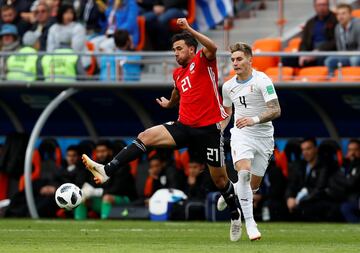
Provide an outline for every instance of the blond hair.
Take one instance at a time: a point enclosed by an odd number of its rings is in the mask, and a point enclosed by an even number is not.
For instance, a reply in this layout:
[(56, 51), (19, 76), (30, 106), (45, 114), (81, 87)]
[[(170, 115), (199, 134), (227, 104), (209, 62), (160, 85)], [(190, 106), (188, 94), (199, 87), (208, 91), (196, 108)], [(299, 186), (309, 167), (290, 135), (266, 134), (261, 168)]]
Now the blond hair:
[(250, 57), (254, 56), (253, 55), (251, 46), (248, 45), (248, 44), (241, 42), (237, 42), (237, 43), (230, 45), (230, 52), (233, 53), (237, 51), (243, 52), (245, 56)]

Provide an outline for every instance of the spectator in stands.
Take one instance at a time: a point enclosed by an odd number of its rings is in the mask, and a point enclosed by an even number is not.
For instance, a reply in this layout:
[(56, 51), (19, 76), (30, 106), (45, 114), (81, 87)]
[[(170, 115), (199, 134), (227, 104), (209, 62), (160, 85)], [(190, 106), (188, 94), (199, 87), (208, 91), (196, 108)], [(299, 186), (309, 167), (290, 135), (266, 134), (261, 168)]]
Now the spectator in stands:
[[(332, 51), (336, 50), (335, 39), (334, 33), (337, 22), (336, 17), (334, 13), (330, 11), (329, 4), (329, 0), (313, 0), (316, 15), (312, 18), (307, 21), (303, 30), (302, 36), (302, 40), (300, 46), (299, 51)], [(282, 63), (286, 66), (301, 67), (321, 65), (325, 64), (324, 63), (324, 57), (302, 56), (298, 58), (285, 58)]]
[(254, 213), (261, 213), (263, 221), (270, 221), (288, 220), (288, 211), (285, 198), (284, 198), (287, 185), (287, 178), (279, 167), (277, 167), (274, 160), (271, 160), (264, 176), (263, 182), (258, 192), (254, 194)]
[[(0, 34), (1, 48), (2, 53), (3, 52), (13, 52), (17, 51), (20, 47), (20, 43), (17, 29), (15, 25), (7, 24), (5, 24), (1, 26)], [(1, 76), (5, 78), (6, 68), (6, 61), (8, 57), (4, 57), (4, 60), (1, 60), (0, 63)]]
[(71, 34), (63, 34), (58, 41), (59, 45), (55, 46), (53, 53), (63, 53), (67, 55), (54, 55), (48, 54), (44, 55), (41, 59), (41, 66), (39, 69), (39, 78), (49, 82), (72, 82), (76, 80), (81, 80), (86, 79), (86, 73), (83, 66), (81, 59), (71, 47), (71, 42), (72, 38), (68, 37)]
[(198, 157), (191, 156), (189, 162), (189, 174), (187, 177), (184, 192), (188, 197), (188, 201), (205, 201), (206, 196), (209, 192), (213, 192), (218, 191), (211, 179), (209, 172), (206, 168), (206, 164), (203, 160)]
[[(183, 191), (187, 196), (187, 200), (176, 204), (173, 208), (171, 215), (171, 219), (192, 220), (205, 220), (205, 204), (206, 198), (208, 193), (217, 191), (216, 187), (212, 181), (209, 171), (206, 167), (207, 166), (204, 160), (199, 156), (191, 155), (189, 159), (188, 167), (189, 174), (184, 183)], [(178, 182), (182, 177), (177, 177)]]
[[(123, 80), (126, 81), (138, 81), (140, 78), (141, 68), (139, 63), (128, 63), (128, 61), (140, 61), (142, 57), (138, 56), (102, 56), (100, 59), (100, 80), (107, 81)], [(128, 52), (133, 51), (133, 44), (129, 32), (125, 30), (117, 30), (114, 35), (115, 44), (117, 49), (115, 52), (121, 53), (122, 52)]]
[[(351, 5), (347, 4), (338, 4), (336, 12), (338, 23), (335, 28), (335, 33), (336, 47), (338, 51), (360, 51), (360, 20), (352, 17), (352, 9)], [(345, 56), (331, 56), (326, 58), (325, 64), (329, 69), (329, 74), (332, 76), (340, 63), (342, 67), (343, 66), (360, 66), (360, 56), (353, 56), (349, 57)]]
[(80, 13), (79, 17), (81, 21), (85, 24), (86, 32), (90, 39), (94, 36), (100, 34), (101, 30), (101, 23), (105, 22), (105, 14), (106, 4), (101, 0), (96, 1), (92, 0), (81, 0), (80, 5)]
[(37, 52), (40, 46), (39, 41), (40, 34), (36, 32), (28, 31), (23, 37), (23, 46), (18, 51), (18, 53), (27, 53), (33, 55), (12, 55), (7, 58), (6, 63), (6, 80), (27, 81), (36, 81), (38, 74), (38, 57)]
[(115, 49), (115, 45), (113, 37), (116, 30), (122, 29), (123, 30), (127, 30), (130, 34), (133, 43), (136, 48), (139, 41), (139, 31), (137, 23), (138, 7), (135, 0), (109, 0), (108, 8), (105, 10), (106, 22), (102, 24), (102, 28), (104, 35), (96, 37), (91, 41), (95, 44), (96, 49), (103, 51), (113, 52)]
[[(50, 16), (54, 18), (56, 18), (61, 5), (62, 5), (63, 0), (62, 2), (62, 0), (45, 0), (46, 4), (49, 6), (50, 10)], [(43, 0), (39, 0), (41, 1)]]
[(10, 5), (3, 5), (1, 8), (1, 23), (2, 25), (7, 24), (11, 24), (16, 26), (18, 30), (18, 34), (20, 38), (21, 40), (21, 38), (26, 31), (29, 30), (29, 29), (31, 25), (23, 20), (18, 13), (14, 6)]
[(0, 7), (5, 6), (13, 6), (16, 10), (17, 13), (28, 12), (30, 9), (31, 5), (33, 1), (34, 0), (0, 0)]
[[(347, 195), (347, 201), (342, 203), (341, 207), (341, 212), (343, 216), (347, 222), (358, 223), (360, 222), (360, 192), (359, 188), (360, 180), (360, 141), (357, 139), (353, 139), (349, 141), (347, 154), (343, 169), (344, 173), (343, 180), (344, 184), (343, 189), (347, 192), (351, 189), (351, 193)], [(335, 181), (338, 179), (334, 177)]]
[(152, 46), (155, 50), (169, 50), (171, 47), (170, 37), (171, 35), (169, 28), (169, 23), (171, 19), (177, 18), (181, 18), (186, 17), (187, 13), (187, 0), (156, 0), (152, 2), (154, 2), (152, 11), (147, 12), (143, 14), (145, 17), (147, 34), (150, 39)]
[(86, 35), (85, 34), (85, 28), (79, 23), (77, 21), (75, 10), (72, 5), (65, 4), (60, 7), (56, 19), (56, 23), (50, 27), (48, 34), (47, 47), (46, 51), (51, 52), (60, 47), (62, 42), (64, 42), (63, 36), (70, 39), (69, 43), (71, 48), (76, 52), (84, 52), (85, 50)]
[[(130, 168), (119, 171), (115, 176), (100, 188), (94, 188), (91, 184), (87, 183), (82, 187), (84, 199), (88, 199), (91, 198), (91, 206), (93, 210), (99, 213), (102, 219), (107, 219), (110, 213), (111, 209), (114, 204), (119, 205), (129, 204), (130, 200), (134, 200), (136, 197), (136, 192), (134, 179), (130, 172)], [(102, 140), (97, 143), (95, 150), (96, 162), (107, 163), (112, 160), (111, 159), (113, 155), (112, 145), (110, 141), (106, 140)], [(81, 219), (86, 218), (87, 211), (87, 207), (84, 202), (80, 207), (76, 209), (75, 214), (75, 219)]]
[(328, 180), (328, 170), (319, 159), (316, 141), (314, 138), (305, 138), (301, 144), (301, 148), (304, 161), (301, 166), (289, 167), (289, 180), (286, 193), (287, 205), (289, 212), (293, 214), (295, 218), (299, 219), (312, 220), (320, 219), (322, 214), (316, 212), (317, 210), (313, 207), (323, 194)]
[(149, 198), (158, 190), (164, 188), (177, 188), (178, 183), (176, 179), (176, 170), (173, 166), (169, 166), (166, 161), (166, 158), (154, 153), (149, 159), (149, 171), (148, 169), (149, 174), (145, 184), (144, 192), (145, 200), (145, 204), (147, 204)]
[(39, 34), (40, 34), (39, 43), (40, 41), (40, 46), (39, 50), (42, 51), (46, 51), (47, 44), (48, 32), (50, 28), (54, 23), (55, 19), (51, 18), (50, 15), (50, 9), (48, 5), (44, 2), (38, 2), (34, 7), (34, 12), (33, 10), (34, 17), (34, 21), (32, 26), (29, 32), (35, 32)]
[(139, 8), (139, 15), (143, 15), (145, 13), (153, 10), (153, 5), (154, 7), (155, 0), (138, 0), (136, 1)]

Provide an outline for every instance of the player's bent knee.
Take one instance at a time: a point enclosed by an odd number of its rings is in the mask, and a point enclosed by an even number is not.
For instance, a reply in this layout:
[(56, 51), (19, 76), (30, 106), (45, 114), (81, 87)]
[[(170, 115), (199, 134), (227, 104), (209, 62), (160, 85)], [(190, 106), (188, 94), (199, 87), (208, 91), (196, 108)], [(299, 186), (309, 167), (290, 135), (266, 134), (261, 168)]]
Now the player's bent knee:
[(251, 177), (251, 175), (250, 171), (246, 170), (241, 170), (238, 174), (238, 179), (240, 184), (246, 184), (250, 183)]

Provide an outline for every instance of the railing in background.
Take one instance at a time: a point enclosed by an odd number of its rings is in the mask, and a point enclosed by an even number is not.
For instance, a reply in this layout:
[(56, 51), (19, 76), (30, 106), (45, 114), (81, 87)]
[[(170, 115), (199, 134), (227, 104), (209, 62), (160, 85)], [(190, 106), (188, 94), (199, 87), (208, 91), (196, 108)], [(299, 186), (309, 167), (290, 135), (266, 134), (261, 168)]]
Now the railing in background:
[[(163, 86), (172, 83), (172, 72), (178, 66), (175, 60), (172, 52), (123, 52), (121, 53), (82, 53), (76, 54), (80, 59), (92, 57), (96, 57), (99, 67), (102, 57), (113, 57), (115, 71), (113, 80), (106, 80), (102, 79), (100, 74), (90, 76), (86, 74), (76, 76), (76, 86), (81, 86), (81, 84), (96, 86), (95, 83), (101, 83), (105, 85), (112, 84), (134, 84), (142, 86), (148, 85), (155, 86)], [(360, 83), (360, 73), (357, 69), (349, 70), (339, 64), (334, 77), (322, 74), (318, 79), (314, 71), (315, 76), (310, 78), (302, 76), (298, 76), (299, 69), (293, 69), (293, 73), (289, 76), (282, 63), (282, 59), (288, 57), (311, 56), (325, 57), (332, 56), (356, 56), (360, 57), (360, 51), (351, 52), (347, 51), (343, 52), (254, 52), (254, 57), (269, 57), (278, 58), (278, 62), (277, 66), (273, 66), (269, 76), (277, 83), (292, 83), (321, 81), (326, 82), (345, 82)], [(3, 80), (0, 86), (21, 85), (33, 86), (48, 85), (55, 82), (58, 87), (62, 83), (67, 84), (63, 81), (56, 82), (54, 74), (56, 69), (52, 63), (50, 67), (52, 75), (48, 76), (37, 75), (37, 81), (30, 81), (20, 80), (12, 81), (6, 80), (5, 68), (0, 69), (0, 78)], [(230, 53), (226, 52), (218, 52), (218, 59), (219, 81), (220, 85), (228, 78), (232, 68), (230, 60)], [(141, 67), (141, 73), (132, 77), (131, 73), (127, 78), (124, 74), (124, 64), (133, 65), (137, 65)], [(11, 56), (30, 56), (35, 54), (23, 53), (10, 53), (0, 52), (0, 60), (3, 67), (6, 62), (6, 57)], [(55, 57), (58, 55), (75, 55), (72, 53), (58, 53), (38, 52), (39, 58), (45, 55), (51, 55)], [(105, 73), (111, 73), (110, 64), (106, 64)], [(66, 87), (73, 86), (74, 80), (69, 80)], [(124, 60), (124, 57), (129, 57), (129, 60)], [(350, 72), (355, 76), (348, 76)], [(139, 57), (135, 61), (133, 57)]]

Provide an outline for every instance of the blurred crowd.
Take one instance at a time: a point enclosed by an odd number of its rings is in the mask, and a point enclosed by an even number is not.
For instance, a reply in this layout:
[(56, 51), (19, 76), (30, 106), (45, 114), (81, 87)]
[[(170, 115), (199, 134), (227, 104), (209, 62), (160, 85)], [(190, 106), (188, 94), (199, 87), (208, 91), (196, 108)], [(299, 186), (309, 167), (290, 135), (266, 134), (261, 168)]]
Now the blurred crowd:
[[(122, 169), (105, 184), (100, 186), (95, 184), (91, 175), (82, 165), (80, 155), (86, 153), (102, 164), (108, 163), (116, 153), (126, 146), (123, 140), (101, 140), (96, 143), (89, 140), (82, 141), (77, 145), (69, 145), (62, 160), (61, 151), (55, 139), (44, 139), (34, 154), (32, 176), (35, 200), (38, 212), (41, 217), (72, 217), (76, 219), (97, 218), (107, 219), (114, 206), (147, 207), (151, 197), (158, 189), (179, 189), (187, 195), (187, 200), (174, 208), (172, 216), (175, 219), (206, 219), (205, 207), (209, 201), (209, 197), (216, 189), (211, 180), (204, 157), (195, 150), (181, 150), (161, 149), (151, 150), (146, 156), (132, 162)], [(333, 140), (318, 141), (312, 138), (288, 140), (283, 151), (276, 148), (260, 188), (254, 196), (255, 215), (259, 221), (335, 221), (360, 222), (360, 141), (356, 139), (349, 140), (346, 152), (343, 156), (340, 146)], [(26, 137), (17, 135), (10, 135), (0, 153), (0, 169), (9, 176), (8, 197), (11, 201), (2, 213), (8, 217), (23, 217), (29, 215), (26, 204), (22, 171), (18, 169), (23, 161), (14, 159), (19, 156)], [(68, 182), (78, 185), (83, 191), (83, 203), (71, 213), (57, 207), (53, 197), (57, 187)], [(235, 184), (237, 179), (233, 169), (228, 144), (226, 144), (228, 174)]]
[[(0, 5), (0, 49), (5, 54), (0, 60), (1, 78), (6, 80), (25, 81), (43, 80), (57, 82), (70, 82), (75, 80), (92, 79), (107, 81), (123, 80), (128, 81), (139, 81), (141, 72), (141, 56), (125, 56), (105, 55), (101, 57), (87, 56), (78, 57), (78, 53), (117, 53), (144, 50), (171, 50), (170, 38), (173, 33), (179, 31), (172, 21), (177, 18), (188, 17), (191, 0), (79, 0), (72, 1), (63, 0), (1, 0)], [(298, 51), (360, 51), (360, 20), (353, 15), (352, 5), (339, 3), (334, 12), (330, 10), (329, 0), (314, 0), (314, 6), (315, 16), (306, 21), (299, 44), (293, 50)], [(303, 56), (283, 58), (283, 65), (298, 68), (313, 66), (327, 66), (330, 77), (334, 75), (335, 70), (340, 67), (360, 65), (360, 56), (335, 56), (325, 57)], [(235, 15), (249, 8), (266, 8), (266, 1), (252, 1), (234, 1)], [(55, 56), (47, 54), (36, 56), (12, 55), (13, 52), (28, 54), (35, 54), (39, 52), (69, 54)]]
[[(114, 80), (116, 75), (118, 79), (131, 80), (140, 80), (140, 64), (127, 64), (126, 61), (140, 60), (137, 58), (106, 56), (100, 58), (82, 57), (77, 56), (76, 53), (83, 53), (96, 52), (111, 53), (127, 51), (141, 50), (144, 45), (139, 45), (141, 36), (146, 36), (148, 42), (147, 46), (149, 50), (171, 50), (170, 39), (171, 34), (169, 22), (173, 19), (187, 16), (187, 0), (178, 0), (174, 1), (160, 0), (80, 0), (73, 1), (59, 0), (2, 0), (0, 4), (0, 45), (2, 53), (10, 53), (1, 59), (2, 78), (8, 80), (30, 81), (39, 80), (64, 82), (88, 77), (97, 74), (101, 80)], [(40, 57), (34, 56), (9, 56), (11, 52), (34, 54), (38, 51), (52, 53), (65, 53), (70, 55), (60, 56), (45, 55)], [(140, 16), (144, 19), (147, 33), (143, 34), (139, 25), (143, 25), (139, 20)]]

